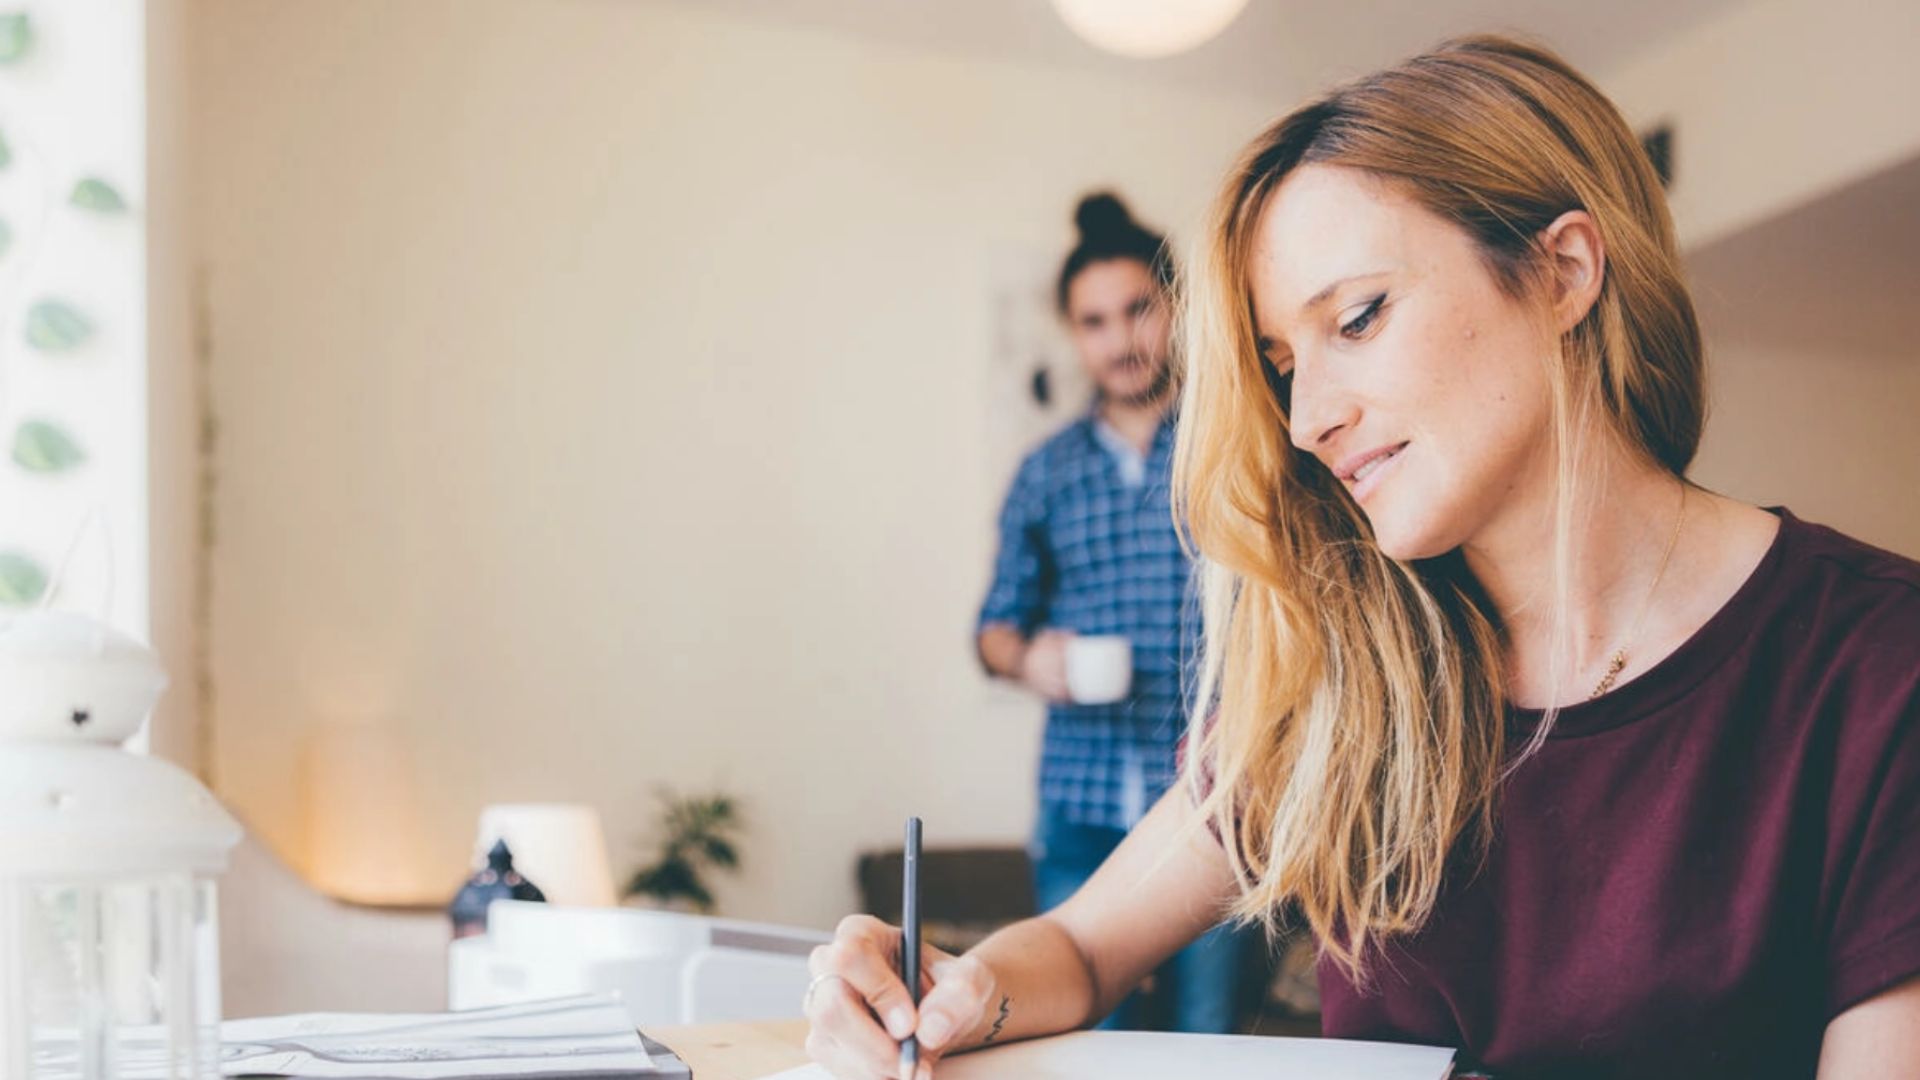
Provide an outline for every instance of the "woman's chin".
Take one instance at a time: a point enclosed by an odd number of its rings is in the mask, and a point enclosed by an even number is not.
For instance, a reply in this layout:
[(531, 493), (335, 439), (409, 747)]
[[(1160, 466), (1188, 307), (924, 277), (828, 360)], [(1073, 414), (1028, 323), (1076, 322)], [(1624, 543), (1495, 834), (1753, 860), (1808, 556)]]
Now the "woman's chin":
[(1377, 548), (1386, 556), (1397, 561), (1408, 562), (1444, 555), (1460, 543), (1438, 521), (1419, 515), (1385, 510), (1379, 513), (1368, 513)]

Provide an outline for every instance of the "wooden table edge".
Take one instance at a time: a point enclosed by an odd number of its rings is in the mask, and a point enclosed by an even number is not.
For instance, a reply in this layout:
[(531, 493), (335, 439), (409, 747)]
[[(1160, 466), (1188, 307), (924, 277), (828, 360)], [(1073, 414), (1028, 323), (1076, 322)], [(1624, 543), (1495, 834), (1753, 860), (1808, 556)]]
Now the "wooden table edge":
[(755, 1080), (809, 1063), (804, 1046), (808, 1028), (805, 1019), (645, 1027), (646, 1035), (677, 1053), (691, 1068), (694, 1080)]

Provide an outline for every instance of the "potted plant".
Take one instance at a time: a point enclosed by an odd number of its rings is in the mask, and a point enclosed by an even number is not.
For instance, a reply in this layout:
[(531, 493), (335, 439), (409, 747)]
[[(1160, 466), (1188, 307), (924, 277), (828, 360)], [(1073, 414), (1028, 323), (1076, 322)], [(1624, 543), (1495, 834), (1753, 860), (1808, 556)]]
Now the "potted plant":
[(739, 861), (737, 837), (743, 826), (735, 799), (723, 794), (680, 796), (665, 788), (659, 793), (663, 809), (661, 820), (662, 837), (658, 859), (637, 871), (626, 886), (626, 895), (643, 899), (661, 908), (711, 913), (716, 903), (705, 876), (712, 870), (735, 871)]

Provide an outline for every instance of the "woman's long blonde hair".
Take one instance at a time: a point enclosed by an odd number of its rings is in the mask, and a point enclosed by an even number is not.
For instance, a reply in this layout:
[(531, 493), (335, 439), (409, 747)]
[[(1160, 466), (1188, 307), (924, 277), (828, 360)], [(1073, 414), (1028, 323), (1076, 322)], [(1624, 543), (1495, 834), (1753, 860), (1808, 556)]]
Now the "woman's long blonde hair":
[(1395, 561), (1378, 550), (1366, 517), (1327, 468), (1291, 447), (1283, 385), (1257, 349), (1247, 270), (1253, 233), (1274, 189), (1298, 165), (1323, 162), (1365, 171), (1467, 232), (1500, 288), (1514, 299), (1534, 300), (1551, 272), (1538, 243), (1541, 231), (1567, 210), (1584, 209), (1595, 221), (1607, 258), (1599, 298), (1548, 363), (1553, 405), (1559, 578), (1564, 591), (1574, 490), (1586, 455), (1579, 432), (1594, 428), (1667, 471), (1682, 475), (1696, 448), (1705, 409), (1700, 334), (1680, 272), (1671, 220), (1650, 162), (1616, 109), (1589, 82), (1549, 51), (1504, 37), (1480, 36), (1458, 40), (1340, 89), (1276, 122), (1248, 146), (1219, 193), (1194, 266), (1184, 311), (1186, 376), (1175, 461), (1174, 501), (1198, 560), (1206, 637), (1186, 776), (1246, 886), (1233, 913), (1269, 924), (1294, 907), (1349, 977), (1365, 978), (1368, 945), (1419, 928), (1433, 908), (1450, 865), (1473, 871), (1492, 840), (1498, 782), (1515, 757), (1506, 732), (1502, 632), (1458, 554), (1414, 562)]

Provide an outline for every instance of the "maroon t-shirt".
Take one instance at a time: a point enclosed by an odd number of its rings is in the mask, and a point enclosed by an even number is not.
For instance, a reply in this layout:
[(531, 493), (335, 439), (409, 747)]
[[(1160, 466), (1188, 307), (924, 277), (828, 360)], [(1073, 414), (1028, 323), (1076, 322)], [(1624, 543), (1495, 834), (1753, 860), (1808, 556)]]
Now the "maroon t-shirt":
[[(1332, 1036), (1452, 1045), (1500, 1077), (1742, 1078), (1812, 1077), (1825, 1024), (1847, 1008), (1920, 972), (1920, 565), (1778, 512), (1784, 524), (1759, 566), (1724, 608), (1674, 653), (1613, 693), (1563, 710), (1543, 747), (1513, 773), (1500, 804), (1496, 844), (1479, 874), (1459, 873), (1420, 934), (1390, 941), (1372, 959), (1374, 984), (1363, 993), (1325, 962), (1320, 971), (1325, 1033)], [(1537, 723), (1540, 714), (1515, 711), (1516, 728)]]

